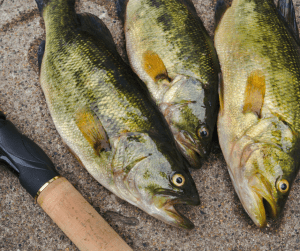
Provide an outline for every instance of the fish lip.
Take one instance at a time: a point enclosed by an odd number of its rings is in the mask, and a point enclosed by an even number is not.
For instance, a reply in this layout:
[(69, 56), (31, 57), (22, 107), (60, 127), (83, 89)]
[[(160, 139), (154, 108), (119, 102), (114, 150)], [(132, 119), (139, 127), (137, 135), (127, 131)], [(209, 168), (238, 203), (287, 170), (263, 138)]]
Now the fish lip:
[(177, 220), (176, 222), (172, 223), (169, 222), (169, 224), (171, 224), (175, 226), (179, 226), (183, 228), (191, 230), (192, 229), (195, 227), (193, 223), (186, 217), (176, 210), (174, 206), (174, 200), (170, 200), (164, 204), (162, 208), (169, 214), (170, 214), (174, 217), (173, 218)]
[[(277, 208), (276, 201), (273, 196), (271, 186), (263, 175), (257, 173), (249, 177), (247, 186), (248, 190), (247, 194), (243, 194), (243, 192), (239, 191), (238, 194), (240, 198), (244, 208), (249, 216), (258, 227), (262, 228), (267, 225), (266, 210), (272, 218), (276, 218), (278, 214), (278, 210)], [(264, 199), (268, 204), (268, 208), (264, 207), (267, 205), (264, 203)]]
[[(203, 160), (207, 159), (208, 153), (208, 151), (204, 150), (202, 145), (194, 140), (188, 132), (184, 131), (179, 131), (175, 136), (177, 145), (182, 151), (185, 157), (194, 168), (199, 168), (199, 166), (201, 166)], [(190, 151), (192, 151), (192, 157), (191, 155)]]
[(197, 196), (192, 196), (191, 198), (187, 198), (187, 196), (182, 193), (175, 192), (171, 190), (165, 189), (157, 189), (154, 194), (154, 196), (156, 195), (165, 196), (169, 196), (173, 197), (168, 200), (163, 204), (161, 208), (175, 221), (168, 221), (168, 223), (177, 227), (179, 226), (183, 228), (188, 229), (190, 230), (194, 228), (194, 224), (186, 217), (175, 209), (175, 205), (183, 204), (194, 205), (199, 205), (200, 203), (200, 199), (197, 200)]
[[(254, 153), (259, 150), (258, 144), (252, 142), (245, 145), (242, 150), (239, 156), (238, 168), (235, 169), (236, 171), (229, 169), (229, 173), (233, 182), (236, 191), (245, 210), (249, 216), (258, 227), (262, 228), (267, 225), (266, 212), (268, 212), (271, 217), (274, 218), (278, 217), (279, 211), (277, 205), (276, 200), (273, 195), (273, 191), (271, 183), (261, 173), (254, 171), (254, 170), (246, 175), (246, 166), (249, 160)], [(263, 202), (267, 202), (267, 204)]]
[(171, 190), (167, 189), (157, 189), (154, 191), (154, 195), (171, 196), (175, 198), (169, 200), (168, 202), (172, 202), (172, 205), (182, 204), (187, 205), (191, 205), (196, 206), (200, 205), (200, 199), (198, 194), (197, 194), (194, 196), (188, 196), (182, 192), (175, 192)]
[(271, 186), (263, 175), (259, 174), (255, 174), (249, 181), (249, 184), (250, 186), (257, 195), (260, 196), (261, 199), (265, 199), (269, 204), (271, 210), (270, 212), (272, 217), (275, 218), (277, 217), (278, 213), (278, 212), (275, 199), (273, 195)]

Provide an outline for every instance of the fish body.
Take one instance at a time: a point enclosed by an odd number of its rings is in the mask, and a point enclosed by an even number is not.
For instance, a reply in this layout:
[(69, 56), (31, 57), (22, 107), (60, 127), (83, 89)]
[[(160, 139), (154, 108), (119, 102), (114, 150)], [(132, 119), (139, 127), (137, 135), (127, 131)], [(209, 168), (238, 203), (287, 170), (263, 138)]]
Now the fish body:
[(62, 0), (40, 1), (36, 0), (44, 18), (46, 30), (46, 42), (40, 72), (40, 82), (45, 95), (48, 107), (57, 130), (69, 148), (93, 177), (109, 190), (121, 198), (138, 207), (155, 217), (170, 224), (186, 228), (192, 228), (193, 224), (185, 217), (179, 214), (174, 208), (175, 204), (199, 205), (199, 196), (194, 183), (187, 167), (187, 163), (178, 150), (174, 140), (165, 120), (152, 100), (145, 86), (122, 60), (117, 52), (112, 38), (106, 26), (96, 17), (90, 14), (76, 15), (74, 7), (75, 1), (71, 0)]
[[(215, 45), (220, 62), (223, 78), (220, 87), (220, 108), (217, 125), (220, 145), (228, 166), (229, 173), (236, 191), (245, 209), (255, 224), (261, 227), (266, 226), (266, 209), (272, 218), (276, 218), (283, 208), (286, 201), (294, 179), (299, 169), (299, 160), (300, 104), (300, 63), (299, 46), (297, 42), (297, 27), (293, 26), (281, 9), (276, 7), (272, 0), (234, 0), (231, 7), (227, 9), (216, 29), (215, 36)], [(287, 5), (285, 1), (279, 0), (280, 5), (290, 6), (289, 13), (293, 13), (292, 4)]]
[(118, 0), (120, 15), (124, 21), (124, 26), (126, 42), (126, 48), (130, 64), (135, 73), (143, 80), (167, 121), (179, 147), (187, 159), (194, 168), (200, 168), (201, 160), (209, 154), (212, 136), (218, 114), (218, 96), (217, 92), (219, 67), (217, 56), (212, 41), (199, 18), (193, 5), (190, 1), (172, 0)]

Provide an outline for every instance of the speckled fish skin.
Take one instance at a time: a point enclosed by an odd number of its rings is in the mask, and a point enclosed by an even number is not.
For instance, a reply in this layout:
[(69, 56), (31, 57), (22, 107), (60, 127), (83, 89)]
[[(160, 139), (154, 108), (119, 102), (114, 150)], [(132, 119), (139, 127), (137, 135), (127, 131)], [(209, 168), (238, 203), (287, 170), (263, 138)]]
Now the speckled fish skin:
[(128, 0), (123, 7), (123, 14), (127, 53), (132, 69), (146, 84), (153, 98), (159, 106), (167, 121), (179, 147), (193, 168), (200, 168), (203, 159), (210, 153), (211, 141), (218, 113), (218, 82), (219, 64), (213, 43), (199, 18), (193, 5), (189, 0)]
[(103, 23), (96, 17), (90, 14), (76, 15), (74, 8), (75, 0), (54, 0), (41, 2), (37, 0), (38, 6), (43, 8), (42, 13), (45, 22), (46, 32), (46, 44), (40, 72), (40, 80), (50, 112), (57, 130), (70, 149), (92, 176), (104, 186), (119, 197), (140, 208), (156, 218), (174, 226), (186, 228), (193, 228), (193, 223), (174, 209), (174, 204), (184, 204), (199, 205), (199, 196), (185, 160), (177, 149), (175, 142), (165, 120), (151, 98), (145, 86), (122, 60), (116, 50), (111, 35)]
[(267, 224), (266, 211), (275, 219), (282, 210), (289, 194), (294, 179), (299, 169), (300, 92), (300, 62), (299, 47), (283, 19), (279, 14), (272, 0), (234, 0), (231, 7), (227, 9), (216, 29), (215, 36), (215, 45), (220, 62), (223, 78), (223, 83), (220, 87), (220, 109), (217, 126), (220, 145), (228, 166), (229, 173), (237, 193), (246, 211), (257, 226), (263, 227)]

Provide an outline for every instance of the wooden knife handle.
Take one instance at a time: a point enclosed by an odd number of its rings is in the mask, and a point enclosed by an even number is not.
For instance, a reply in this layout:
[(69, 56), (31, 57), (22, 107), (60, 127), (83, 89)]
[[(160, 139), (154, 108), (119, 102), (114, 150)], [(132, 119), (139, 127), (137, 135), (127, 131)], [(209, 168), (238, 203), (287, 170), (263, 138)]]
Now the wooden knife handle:
[(68, 180), (60, 176), (59, 178), (50, 183), (42, 190), (37, 198), (37, 202), (58, 226), (81, 251), (133, 251), (126, 243), (109, 225), (96, 211), (82, 196), (72, 185)]

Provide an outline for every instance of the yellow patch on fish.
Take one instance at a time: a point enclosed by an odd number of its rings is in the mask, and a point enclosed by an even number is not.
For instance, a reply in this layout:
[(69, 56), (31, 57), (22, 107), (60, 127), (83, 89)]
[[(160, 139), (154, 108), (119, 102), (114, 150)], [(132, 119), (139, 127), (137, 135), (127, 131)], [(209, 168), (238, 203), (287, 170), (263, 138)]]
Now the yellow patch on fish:
[(252, 112), (256, 114), (260, 117), (261, 115), (261, 109), (263, 105), (264, 101), (265, 91), (265, 85), (266, 85), (265, 81), (265, 77), (261, 71), (259, 70), (255, 70), (248, 76), (247, 83), (245, 91), (245, 98), (244, 102), (243, 113)]
[(218, 87), (219, 97), (220, 108), (219, 110), (221, 115), (223, 114), (224, 106), (224, 84), (223, 80), (222, 73), (219, 73), (218, 75), (219, 83)]
[(83, 135), (93, 148), (94, 149), (96, 154), (99, 155), (101, 151), (105, 150), (106, 151), (110, 151), (111, 149), (108, 138), (102, 124), (96, 115), (92, 110), (85, 109), (81, 109), (76, 113), (75, 117), (76, 123)]
[(143, 67), (146, 72), (155, 82), (160, 79), (164, 79), (168, 78), (168, 75), (167, 70), (162, 60), (159, 56), (159, 55), (154, 52), (150, 51), (146, 51), (143, 55)]

